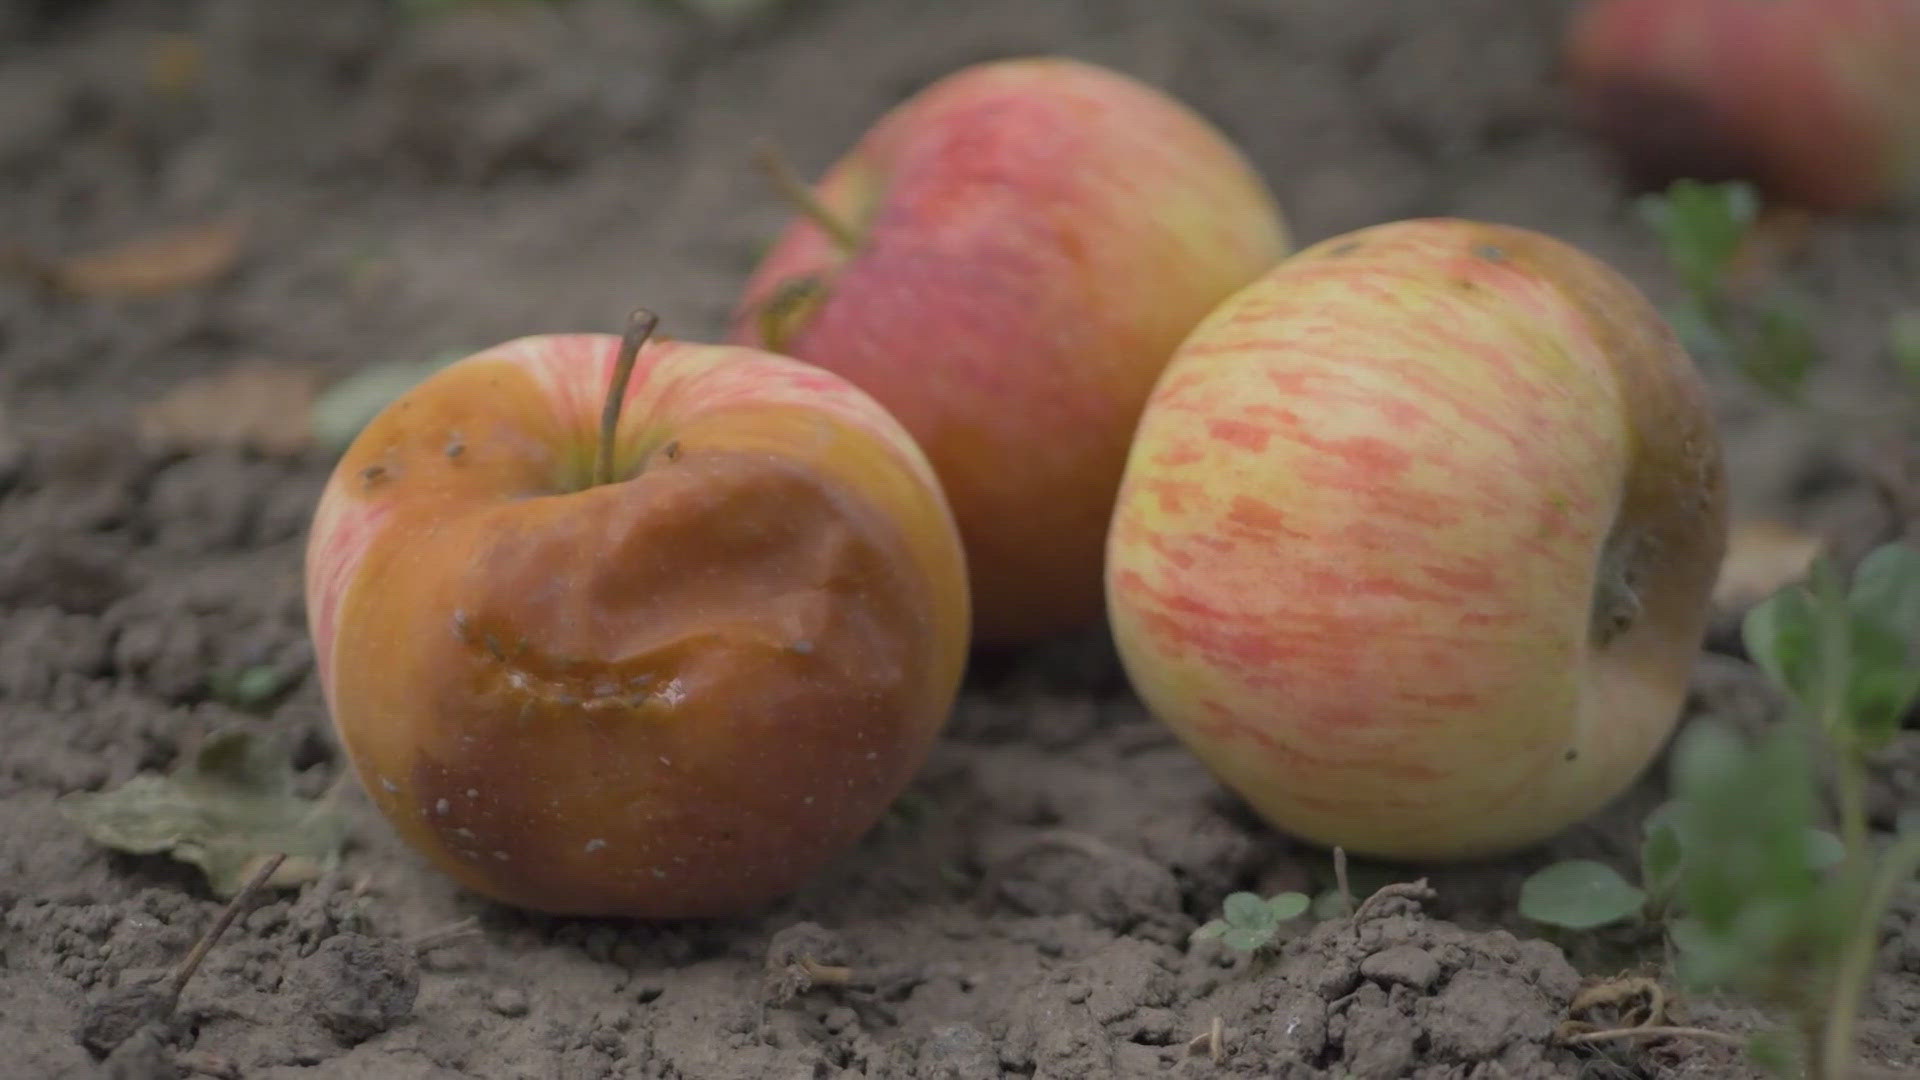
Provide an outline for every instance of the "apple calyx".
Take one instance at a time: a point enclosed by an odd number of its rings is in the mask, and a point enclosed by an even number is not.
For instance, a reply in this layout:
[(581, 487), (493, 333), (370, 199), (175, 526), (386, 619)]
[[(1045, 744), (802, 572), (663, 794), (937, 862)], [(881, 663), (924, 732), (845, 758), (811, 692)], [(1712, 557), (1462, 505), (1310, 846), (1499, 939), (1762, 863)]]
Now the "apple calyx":
[(613, 461), (617, 428), (628, 385), (640, 350), (658, 325), (659, 317), (647, 309), (636, 309), (629, 317), (620, 345), (602, 413), (598, 453), (590, 484), (596, 486), (611, 483), (613, 478)]

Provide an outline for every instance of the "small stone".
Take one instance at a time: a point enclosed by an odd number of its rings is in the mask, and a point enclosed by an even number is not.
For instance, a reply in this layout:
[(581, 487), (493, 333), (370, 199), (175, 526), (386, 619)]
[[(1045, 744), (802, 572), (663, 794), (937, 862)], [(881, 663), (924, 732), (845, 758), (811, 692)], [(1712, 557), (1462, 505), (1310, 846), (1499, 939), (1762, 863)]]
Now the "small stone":
[(1361, 962), (1359, 969), (1362, 976), (1377, 982), (1399, 984), (1423, 991), (1432, 987), (1439, 977), (1440, 969), (1438, 961), (1424, 949), (1410, 945), (1397, 945), (1370, 955)]
[(489, 998), (488, 1005), (494, 1012), (504, 1017), (513, 1018), (524, 1017), (529, 1011), (529, 1004), (525, 993), (517, 989), (504, 987), (495, 990)]

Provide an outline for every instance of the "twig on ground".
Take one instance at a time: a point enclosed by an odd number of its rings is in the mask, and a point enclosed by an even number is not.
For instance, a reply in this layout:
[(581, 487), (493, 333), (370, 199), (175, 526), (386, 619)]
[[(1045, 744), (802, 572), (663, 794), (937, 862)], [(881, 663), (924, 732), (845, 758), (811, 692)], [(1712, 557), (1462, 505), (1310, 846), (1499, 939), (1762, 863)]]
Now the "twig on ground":
[(231, 925), (247, 902), (258, 892), (279, 868), (286, 858), (284, 852), (269, 857), (242, 888), (231, 898), (214, 923), (196, 943), (175, 970), (166, 987), (166, 1006), (169, 1013), (177, 1003), (184, 988), (215, 943)]
[(1570, 1045), (1581, 1045), (1622, 1040), (1686, 1037), (1697, 1038), (1736, 1047), (1745, 1047), (1746, 1040), (1730, 1034), (1697, 1027), (1658, 1025), (1637, 1026), (1559, 1034), (1557, 1040)]
[(1187, 1056), (1207, 1056), (1212, 1063), (1219, 1064), (1224, 1060), (1224, 1024), (1222, 1018), (1216, 1016), (1211, 1021), (1208, 1030), (1190, 1039), (1187, 1045)]
[(1404, 899), (1412, 901), (1416, 906), (1436, 898), (1437, 894), (1430, 886), (1427, 878), (1421, 878), (1415, 881), (1391, 883), (1382, 887), (1358, 905), (1351, 916), (1351, 921), (1356, 924), (1373, 917), (1391, 900)]
[(424, 953), (464, 938), (482, 936), (477, 917), (470, 916), (443, 926), (423, 932), (410, 940), (407, 944), (419, 953)]

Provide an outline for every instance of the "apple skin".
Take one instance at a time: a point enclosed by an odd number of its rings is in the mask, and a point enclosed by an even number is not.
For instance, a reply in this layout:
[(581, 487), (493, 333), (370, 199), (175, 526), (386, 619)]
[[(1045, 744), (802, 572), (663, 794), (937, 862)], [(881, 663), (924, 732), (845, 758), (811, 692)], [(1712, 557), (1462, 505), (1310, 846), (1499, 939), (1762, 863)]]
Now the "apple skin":
[(1726, 543), (1725, 481), (1719, 439), (1699, 376), (1660, 317), (1628, 282), (1577, 249), (1532, 231), (1454, 219), (1421, 219), (1374, 226), (1310, 246), (1219, 306), (1179, 348), (1146, 407), (1116, 505), (1106, 570), (1111, 624), (1128, 676), (1147, 704), (1226, 784), (1282, 831), (1357, 854), (1413, 860), (1464, 859), (1520, 849), (1584, 817), (1622, 790), (1650, 761), (1675, 724), (1705, 627), (1710, 589)]
[(1920, 16), (1920, 0), (1598, 0), (1579, 10), (1569, 28), (1565, 52), (1571, 84), (1585, 121), (1618, 154), (1636, 184), (1656, 187), (1683, 176), (1707, 180), (1748, 179), (1777, 200), (1816, 210), (1854, 210), (1901, 200), (1920, 192)]
[(551, 913), (651, 917), (719, 916), (753, 909), (795, 888), (876, 821), (918, 768), (951, 709), (967, 654), (969, 606), (959, 535), (929, 465), (901, 427), (865, 394), (825, 370), (742, 347), (655, 341), (642, 349), (623, 403), (612, 484), (588, 485), (618, 337), (583, 333), (519, 339), (454, 362), (390, 405), (353, 442), (331, 476), (316, 512), (305, 564), (309, 627), (333, 723), (366, 791), (405, 840), (466, 887), (506, 903)]
[(1063, 58), (1037, 57), (986, 62), (950, 73), (880, 118), (818, 184), (815, 196), (861, 238), (850, 255), (804, 216), (791, 223), (754, 272), (736, 309), (732, 339), (830, 367), (874, 395), (909, 428), (932, 461), (956, 514), (968, 554), (977, 640), (990, 644), (1021, 644), (1096, 623), (1101, 611), (1100, 553), (1129, 439), (1146, 395), (1173, 348), (1207, 310), (1270, 266), (1288, 247), (1285, 227), (1271, 194), (1238, 150), (1203, 118), (1156, 89), (1101, 67)]

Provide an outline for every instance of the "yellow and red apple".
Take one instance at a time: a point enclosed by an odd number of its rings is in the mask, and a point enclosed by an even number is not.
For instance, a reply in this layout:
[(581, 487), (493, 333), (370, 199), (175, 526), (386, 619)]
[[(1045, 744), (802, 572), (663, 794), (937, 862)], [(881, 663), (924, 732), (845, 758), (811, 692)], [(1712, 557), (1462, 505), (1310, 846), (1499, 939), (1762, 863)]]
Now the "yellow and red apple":
[(1575, 95), (1588, 123), (1621, 158), (1637, 182), (1657, 185), (1682, 176), (1711, 180), (1752, 180), (1775, 198), (1815, 209), (1853, 209), (1920, 194), (1920, 0), (1595, 0), (1579, 10), (1568, 30), (1567, 61)]
[(507, 903), (549, 912), (657, 917), (717, 915), (749, 909), (794, 888), (874, 823), (923, 760), (953, 703), (969, 640), (969, 607), (960, 537), (929, 464), (905, 431), (872, 399), (827, 370), (743, 347), (655, 341), (637, 353), (601, 476), (599, 427), (622, 338), (579, 333), (518, 339), (449, 365), (391, 404), (359, 434), (333, 472), (316, 513), (307, 556), (307, 601), (319, 677), (343, 746), (371, 798), (407, 841), (464, 886)]
[(1664, 743), (1679, 715), (1725, 543), (1725, 483), (1719, 441), (1701, 380), (1661, 318), (1628, 282), (1580, 250), (1532, 231), (1462, 220), (1394, 221), (1321, 242), (1289, 259), (1215, 309), (1179, 348), (1146, 406), (1116, 504), (1106, 568), (1112, 628), (1129, 677), (1146, 702), (1218, 776), (1275, 826), (1312, 841), (1382, 858), (1447, 859), (1502, 853), (1542, 839), (1594, 811), (1626, 787)]
[(797, 217), (756, 270), (737, 309), (733, 339), (829, 367), (868, 391), (900, 419), (928, 454), (952, 504), (968, 554), (977, 638), (985, 642), (1019, 643), (1098, 621), (1101, 604), (1100, 553), (1129, 439), (1147, 393), (1174, 347), (1207, 310), (1269, 267), (1286, 249), (1285, 227), (1269, 191), (1236, 148), (1207, 121), (1176, 100), (1129, 77), (1081, 61), (1044, 57), (985, 62), (947, 75), (880, 118), (809, 194), (814, 213)]

